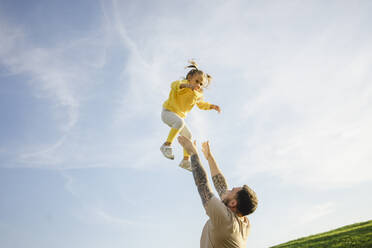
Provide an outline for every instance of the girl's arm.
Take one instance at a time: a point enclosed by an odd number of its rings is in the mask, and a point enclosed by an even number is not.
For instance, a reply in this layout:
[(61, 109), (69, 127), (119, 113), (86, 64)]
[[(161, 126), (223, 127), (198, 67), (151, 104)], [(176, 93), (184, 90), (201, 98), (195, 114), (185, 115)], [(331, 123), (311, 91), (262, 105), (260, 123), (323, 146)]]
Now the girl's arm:
[(196, 103), (199, 109), (205, 110), (209, 110), (213, 109), (217, 111), (219, 114), (221, 111), (221, 110), (219, 106), (217, 105), (211, 104), (207, 102), (205, 102), (201, 100)]
[(197, 89), (200, 87), (198, 86), (194, 86), (190, 84), (181, 84), (180, 87), (180, 89), (185, 88), (189, 88), (193, 90)]

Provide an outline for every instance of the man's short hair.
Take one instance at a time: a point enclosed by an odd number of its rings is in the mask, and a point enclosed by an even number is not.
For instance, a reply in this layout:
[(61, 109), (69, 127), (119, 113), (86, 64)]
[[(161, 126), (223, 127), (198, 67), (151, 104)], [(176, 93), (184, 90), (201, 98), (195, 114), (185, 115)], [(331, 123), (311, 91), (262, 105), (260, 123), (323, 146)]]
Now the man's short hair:
[(246, 185), (244, 185), (241, 190), (237, 193), (237, 209), (243, 216), (248, 215), (252, 213), (256, 210), (258, 203), (258, 201), (256, 193), (250, 188)]

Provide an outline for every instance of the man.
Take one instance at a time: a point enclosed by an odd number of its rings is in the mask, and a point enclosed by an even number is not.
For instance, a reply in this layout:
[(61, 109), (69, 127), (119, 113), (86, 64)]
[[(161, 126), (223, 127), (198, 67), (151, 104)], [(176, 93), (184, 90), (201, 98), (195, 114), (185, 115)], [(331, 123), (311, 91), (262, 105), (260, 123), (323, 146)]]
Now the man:
[(193, 144), (190, 139), (183, 136), (179, 136), (178, 141), (191, 156), (191, 164), (193, 176), (204, 207), (209, 218), (203, 229), (200, 244), (200, 248), (239, 248), (246, 247), (246, 242), (250, 227), (249, 219), (245, 216), (254, 212), (257, 207), (257, 197), (254, 191), (246, 185), (228, 190), (227, 182), (220, 170), (210, 150), (209, 142), (202, 143), (202, 150), (205, 157), (208, 161), (214, 186), (219, 195), (220, 199), (214, 196), (208, 180), (207, 174), (200, 162), (195, 142)]

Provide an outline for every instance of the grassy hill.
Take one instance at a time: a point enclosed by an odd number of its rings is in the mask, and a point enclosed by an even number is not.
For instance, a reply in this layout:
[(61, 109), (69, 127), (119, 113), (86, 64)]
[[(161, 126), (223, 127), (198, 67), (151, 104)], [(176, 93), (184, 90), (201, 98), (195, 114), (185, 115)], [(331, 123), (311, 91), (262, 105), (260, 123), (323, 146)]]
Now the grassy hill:
[(302, 238), (272, 247), (273, 248), (372, 248), (372, 220), (369, 221), (346, 226), (330, 231)]

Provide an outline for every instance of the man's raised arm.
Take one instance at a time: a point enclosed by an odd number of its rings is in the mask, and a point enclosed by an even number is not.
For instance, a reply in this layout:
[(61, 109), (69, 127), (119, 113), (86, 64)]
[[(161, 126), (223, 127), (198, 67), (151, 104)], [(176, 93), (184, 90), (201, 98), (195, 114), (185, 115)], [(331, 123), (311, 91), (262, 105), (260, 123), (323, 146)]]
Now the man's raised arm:
[(183, 136), (179, 136), (178, 139), (179, 142), (186, 150), (191, 156), (191, 163), (192, 171), (194, 179), (196, 185), (204, 207), (205, 209), (208, 202), (213, 196), (212, 190), (208, 180), (207, 174), (205, 170), (201, 164), (200, 161), (195, 144), (192, 143), (191, 140)]
[(225, 194), (228, 188), (228, 185), (226, 180), (218, 166), (210, 150), (209, 141), (202, 143), (202, 150), (205, 157), (208, 161), (212, 178), (214, 186), (220, 197), (221, 198), (223, 194)]

